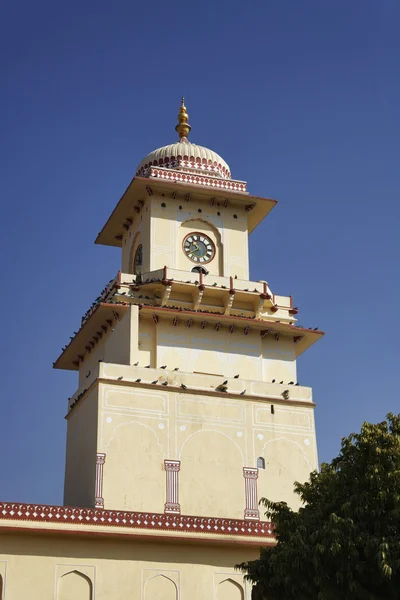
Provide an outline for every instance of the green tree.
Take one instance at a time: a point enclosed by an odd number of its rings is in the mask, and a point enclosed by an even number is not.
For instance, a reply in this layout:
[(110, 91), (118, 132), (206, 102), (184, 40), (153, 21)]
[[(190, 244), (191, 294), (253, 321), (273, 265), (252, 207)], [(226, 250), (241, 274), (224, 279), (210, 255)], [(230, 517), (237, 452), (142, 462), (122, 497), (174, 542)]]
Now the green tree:
[(295, 490), (305, 505), (295, 513), (283, 502), (271, 502), (266, 499), (260, 501), (266, 508), (266, 515), (275, 525), (276, 546), (261, 549), (260, 558), (237, 566), (254, 585), (253, 598), (264, 600), (377, 600), (400, 599), (400, 415), (389, 414), (386, 421), (378, 424), (364, 423), (360, 433), (343, 438), (339, 455), (329, 464), (322, 464), (320, 472), (313, 472), (307, 483), (295, 483)]

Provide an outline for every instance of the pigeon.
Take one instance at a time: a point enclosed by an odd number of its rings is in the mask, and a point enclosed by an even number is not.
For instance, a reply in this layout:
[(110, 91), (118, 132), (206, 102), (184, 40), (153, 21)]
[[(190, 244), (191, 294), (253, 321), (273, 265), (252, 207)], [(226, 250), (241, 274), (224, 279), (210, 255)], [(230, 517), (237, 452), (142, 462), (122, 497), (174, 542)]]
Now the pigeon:
[(216, 391), (225, 392), (227, 391), (227, 386), (223, 385), (219, 385), (221, 386), (217, 386)]
[(149, 368), (152, 366), (150, 364), (145, 367), (145, 368)]
[(240, 375), (238, 374), (233, 377), (235, 378), (239, 378)]
[(299, 383), (294, 384), (297, 386), (298, 386), (301, 384)]
[(163, 369), (166, 369), (167, 367), (167, 365), (164, 365), (159, 368)]
[(138, 379), (134, 381), (137, 383), (141, 382), (141, 380), (139, 377)]
[(98, 362), (103, 362), (103, 359), (99, 359)]
[(175, 370), (173, 371), (178, 371), (179, 369), (179, 367), (177, 367), (173, 369)]
[(166, 381), (161, 384), (161, 385), (166, 386), (168, 385), (168, 381)]
[(287, 384), (291, 385), (294, 385), (294, 382), (292, 381)]
[(282, 384), (284, 383), (283, 380), (279, 383)]
[(241, 397), (242, 396), (246, 393), (246, 389), (245, 389), (241, 392), (240, 393)]
[(220, 385), (225, 386), (226, 386), (228, 382), (228, 380), (226, 380)]
[(235, 274), (234, 279), (237, 279), (237, 275), (236, 276)]
[(216, 281), (213, 285), (213, 287), (216, 287), (217, 285)]
[(272, 383), (275, 383), (277, 381), (274, 379), (273, 378)]
[(153, 381), (150, 383), (154, 384), (157, 384), (158, 382), (158, 380)]
[(139, 365), (139, 361), (133, 364), (134, 367), (135, 365), (135, 367)]
[(180, 386), (182, 389), (187, 389), (187, 386), (185, 384), (181, 383)]
[(122, 380), (123, 378), (123, 376), (121, 376), (117, 378), (119, 379), (117, 380)]
[(318, 330), (318, 327), (316, 327), (315, 326), (314, 331)]

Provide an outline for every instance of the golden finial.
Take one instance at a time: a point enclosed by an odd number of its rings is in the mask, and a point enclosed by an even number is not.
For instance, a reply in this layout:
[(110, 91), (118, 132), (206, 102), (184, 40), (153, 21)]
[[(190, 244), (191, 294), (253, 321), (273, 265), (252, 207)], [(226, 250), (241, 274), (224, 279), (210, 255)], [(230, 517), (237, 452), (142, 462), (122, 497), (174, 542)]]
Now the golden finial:
[(191, 127), (188, 122), (189, 115), (186, 111), (186, 108), (184, 103), (184, 99), (182, 96), (180, 111), (178, 115), (178, 125), (174, 128), (178, 133), (181, 140), (186, 140), (187, 136), (191, 129)]

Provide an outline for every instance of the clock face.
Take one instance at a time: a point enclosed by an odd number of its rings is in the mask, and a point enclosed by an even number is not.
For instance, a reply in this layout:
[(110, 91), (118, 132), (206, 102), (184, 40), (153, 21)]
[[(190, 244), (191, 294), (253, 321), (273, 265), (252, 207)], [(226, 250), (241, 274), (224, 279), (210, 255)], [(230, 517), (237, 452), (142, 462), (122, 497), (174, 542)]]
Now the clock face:
[(208, 263), (214, 258), (215, 252), (215, 246), (209, 237), (201, 233), (194, 232), (186, 236), (183, 242), (183, 249), (188, 258), (194, 262), (201, 264)]

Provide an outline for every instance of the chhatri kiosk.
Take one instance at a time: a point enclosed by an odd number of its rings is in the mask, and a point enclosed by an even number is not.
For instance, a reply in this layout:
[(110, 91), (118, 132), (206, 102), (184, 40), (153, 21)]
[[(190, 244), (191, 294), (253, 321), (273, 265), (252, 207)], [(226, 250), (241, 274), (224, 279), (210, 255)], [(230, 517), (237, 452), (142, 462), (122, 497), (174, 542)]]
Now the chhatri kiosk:
[(259, 548), (274, 543), (272, 527), (259, 512), (258, 499), (262, 496), (299, 506), (292, 487), (295, 480), (305, 480), (318, 464), (311, 388), (297, 384), (296, 358), (321, 337), (322, 332), (297, 326), (292, 298), (275, 294), (267, 282), (249, 280), (248, 235), (273, 209), (277, 201), (249, 195), (244, 181), (232, 179), (228, 164), (217, 153), (189, 141), (188, 113), (182, 100), (177, 127), (179, 141), (153, 151), (142, 160), (133, 179), (96, 239), (97, 244), (121, 247), (121, 270), (108, 284), (84, 316), (80, 327), (54, 364), (55, 368), (78, 371), (79, 380), (76, 392), (68, 401), (64, 506), (0, 503), (0, 600), (62, 600), (249, 600), (252, 591), (234, 565), (259, 556)]

